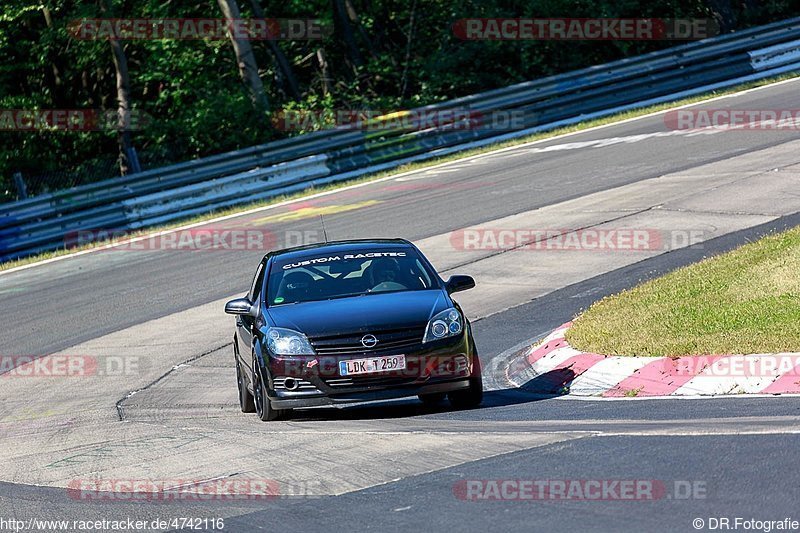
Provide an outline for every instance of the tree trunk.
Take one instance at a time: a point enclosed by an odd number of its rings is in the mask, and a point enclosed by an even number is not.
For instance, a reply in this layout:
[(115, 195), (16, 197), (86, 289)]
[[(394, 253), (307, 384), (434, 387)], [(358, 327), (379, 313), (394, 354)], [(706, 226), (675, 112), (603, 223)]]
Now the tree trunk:
[(324, 52), (322, 48), (317, 50), (316, 55), (319, 64), (322, 77), (322, 89), (323, 95), (329, 94), (330, 90), (330, 78), (327, 60), (326, 60)]
[(400, 98), (404, 99), (406, 94), (408, 82), (408, 73), (410, 62), (411, 53), (415, 24), (416, 0), (413, 0), (410, 16), (409, 26), (407, 34), (407, 40), (403, 70), (401, 78), (401, 87)]
[[(291, 65), (288, 59), (278, 44), (274, 39), (268, 39), (267, 43), (274, 58), (279, 70), (284, 91), (295, 99), (299, 99), (301, 96), (298, 82)], [(266, 19), (265, 14), (262, 8), (259, 0), (249, 0), (254, 14), (257, 18)]]
[(734, 30), (736, 26), (736, 15), (734, 11), (730, 0), (708, 0), (707, 4), (720, 26), (720, 33), (727, 33)]
[[(53, 107), (60, 108), (65, 106), (66, 99), (63, 93), (63, 81), (60, 70), (56, 60), (57, 54), (52, 47), (48, 47), (47, 52), (48, 61), (50, 65), (49, 70), (45, 68), (44, 77), (50, 90)], [(53, 26), (52, 13), (48, 7), (43, 6), (42, 10), (45, 20), (47, 28), (52, 30)]]
[[(233, 48), (235, 53), (238, 66), (242, 80), (248, 89), (253, 106), (260, 111), (266, 111), (268, 108), (268, 101), (263, 84), (259, 76), (257, 63), (256, 63), (252, 48), (248, 40), (238, 38), (231, 32), (229, 32)], [(219, 6), (224, 16), (227, 20), (233, 20), (242, 18), (236, 0), (217, 0)]]
[(371, 40), (361, 24), (355, 8), (350, 0), (344, 0), (347, 14), (350, 20), (356, 27), (370, 54), (374, 59), (379, 57)]
[(333, 4), (333, 12), (335, 25), (339, 32), (341, 38), (344, 43), (348, 60), (354, 71), (355, 71), (364, 64), (363, 58), (359, 50), (355, 40), (352, 27), (344, 4), (344, 0), (332, 0)]
[[(124, 175), (141, 171), (134, 149), (130, 131), (131, 116), (130, 89), (130, 80), (126, 55), (119, 39), (108, 39), (111, 48), (116, 77), (117, 107), (117, 123), (119, 154), (120, 174)], [(111, 0), (103, 0), (100, 5), (101, 10), (105, 16), (113, 16)]]
[(120, 156), (120, 174), (124, 175), (140, 171), (130, 133), (131, 114), (130, 93), (130, 81), (127, 63), (127, 59), (120, 41), (116, 39), (109, 40), (112, 49), (116, 76), (116, 81), (118, 112), (117, 120), (118, 132), (118, 141)]

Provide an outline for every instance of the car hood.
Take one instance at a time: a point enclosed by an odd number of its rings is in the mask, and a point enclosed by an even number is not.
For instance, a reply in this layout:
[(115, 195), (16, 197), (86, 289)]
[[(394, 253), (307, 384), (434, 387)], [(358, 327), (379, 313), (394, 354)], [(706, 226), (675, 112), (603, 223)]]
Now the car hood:
[(450, 306), (445, 294), (442, 290), (435, 289), (369, 295), (322, 301), (300, 303), (270, 307), (267, 311), (274, 325), (299, 331), (310, 337), (314, 337), (381, 330), (424, 326), (432, 316)]

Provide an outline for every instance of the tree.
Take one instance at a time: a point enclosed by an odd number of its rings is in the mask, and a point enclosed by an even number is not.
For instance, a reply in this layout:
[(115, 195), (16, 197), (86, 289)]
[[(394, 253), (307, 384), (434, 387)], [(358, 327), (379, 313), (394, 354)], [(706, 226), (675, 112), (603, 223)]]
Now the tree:
[[(239, 38), (232, 31), (228, 31), (236, 57), (241, 79), (248, 89), (253, 106), (260, 111), (267, 111), (269, 104), (259, 73), (253, 50), (248, 40)], [(240, 19), (241, 15), (236, 0), (216, 0), (226, 20), (232, 21)]]
[(354, 71), (354, 72), (365, 63), (356, 42), (350, 18), (347, 11), (344, 0), (332, 0), (332, 3), (335, 26), (343, 42), (344, 42), (348, 60)]
[(708, 6), (720, 26), (720, 30), (723, 34), (733, 30), (736, 26), (737, 18), (730, 0), (708, 0)]
[[(277, 42), (273, 39), (267, 39), (267, 43), (274, 58), (279, 70), (284, 91), (295, 99), (299, 99), (301, 95), (298, 82), (289, 60), (283, 52)], [(250, 4), (256, 17), (260, 19), (266, 19), (265, 14), (259, 0), (250, 0)]]
[[(119, 39), (109, 38), (109, 43), (112, 51), (113, 61), (115, 69), (117, 105), (117, 124), (120, 173), (124, 175), (141, 171), (135, 149), (133, 145), (130, 128), (132, 107), (130, 95), (131, 91), (127, 57)], [(111, 14), (112, 10), (111, 0), (105, 0), (101, 10), (105, 13)]]

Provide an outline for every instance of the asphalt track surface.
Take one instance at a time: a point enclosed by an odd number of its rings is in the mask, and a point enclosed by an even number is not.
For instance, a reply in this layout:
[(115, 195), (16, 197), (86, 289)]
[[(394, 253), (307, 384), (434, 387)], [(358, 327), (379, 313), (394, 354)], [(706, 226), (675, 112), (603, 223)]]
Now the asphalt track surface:
[[(800, 471), (791, 466), (800, 428), (800, 400), (790, 397), (600, 401), (540, 397), (496, 382), (481, 409), (457, 412), (446, 407), (426, 408), (414, 400), (297, 412), (291, 421), (265, 425), (237, 412), (226, 329), (206, 333), (185, 373), (170, 370), (174, 363), (154, 332), (171, 318), (245, 291), (261, 250), (215, 252), (107, 252), (88, 254), (0, 276), (0, 344), (3, 354), (46, 354), (117, 336), (135, 345), (138, 337), (165, 366), (152, 361), (146, 387), (98, 388), (109, 396), (82, 434), (14, 429), (33, 411), (46, 408), (36, 401), (53, 393), (57, 404), (89, 394), (75, 379), (43, 388), (17, 380), (3, 391), (1, 451), (0, 518), (137, 519), (188, 517), (224, 518), (228, 531), (279, 530), (328, 531), (336, 526), (362, 530), (484, 530), (693, 531), (693, 519), (704, 518), (703, 531), (718, 517), (768, 520), (799, 519)], [(225, 221), (225, 227), (264, 227), (281, 243), (290, 232), (318, 232), (317, 212), (325, 213), (328, 235), (334, 238), (401, 237), (430, 243), (451, 231), (574, 201), (668, 175), (689, 175), (697, 169), (729, 165), (774, 158), (777, 166), (800, 162), (794, 144), (798, 132), (729, 132), (698, 136), (652, 134), (666, 131), (662, 114), (537, 144), (535, 150), (517, 150), (439, 168)], [(722, 208), (735, 200), (736, 191), (720, 186), (714, 207), (725, 216), (702, 246), (650, 254), (599, 269), (588, 259), (580, 278), (567, 277), (549, 286), (507, 297), (473, 323), (484, 366), (492, 369), (517, 346), (556, 327), (599, 298), (646, 279), (800, 222), (794, 208), (773, 211)], [(142, 504), (74, 500), (63, 488), (70, 477), (124, 475), (150, 479), (211, 475), (211, 463), (230, 467), (224, 472), (294, 480), (295, 494), (268, 501), (152, 502)], [(530, 500), (474, 501), (458, 490), (472, 480), (645, 480), (667, 488), (659, 498), (630, 501)], [(101, 431), (124, 433), (132, 428), (231, 436), (225, 447), (210, 437), (206, 465), (203, 445), (192, 451), (200, 470), (189, 468), (191, 458), (132, 448), (126, 470), (103, 455), (58, 477), (47, 475), (55, 457), (114, 439)], [(796, 109), (799, 82), (790, 82), (706, 104), (704, 108)], [(629, 140), (591, 147), (579, 143), (620, 138)], [(528, 264), (546, 260), (532, 251), (521, 256)], [(686, 499), (674, 491), (689, 484), (697, 489)], [(442, 269), (458, 266), (469, 274), (474, 265), (458, 260)], [(124, 409), (122, 423), (113, 408), (119, 400)], [(792, 207), (791, 193), (774, 201)], [(487, 260), (521, 261), (509, 254)], [(760, 183), (766, 191), (772, 182), (768, 176)], [(483, 294), (469, 305), (480, 309)], [(124, 391), (142, 390), (125, 400)], [(567, 227), (556, 218), (549, 227)]]

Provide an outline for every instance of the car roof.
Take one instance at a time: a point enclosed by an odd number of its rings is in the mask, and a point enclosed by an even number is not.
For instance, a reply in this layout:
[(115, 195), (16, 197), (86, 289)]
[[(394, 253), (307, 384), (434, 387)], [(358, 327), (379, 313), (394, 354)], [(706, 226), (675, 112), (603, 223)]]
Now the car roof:
[(367, 252), (376, 248), (383, 250), (391, 249), (404, 250), (414, 248), (410, 242), (404, 239), (356, 239), (354, 240), (343, 240), (318, 243), (272, 251), (267, 254), (265, 258), (280, 256), (281, 260), (288, 259), (300, 259), (317, 256), (321, 253)]

